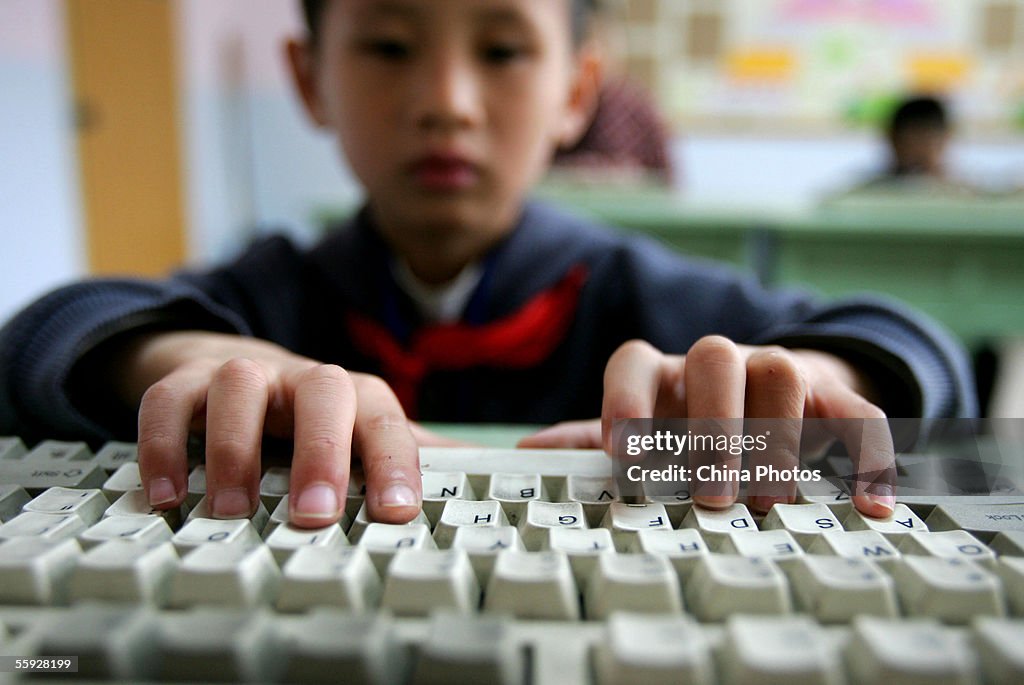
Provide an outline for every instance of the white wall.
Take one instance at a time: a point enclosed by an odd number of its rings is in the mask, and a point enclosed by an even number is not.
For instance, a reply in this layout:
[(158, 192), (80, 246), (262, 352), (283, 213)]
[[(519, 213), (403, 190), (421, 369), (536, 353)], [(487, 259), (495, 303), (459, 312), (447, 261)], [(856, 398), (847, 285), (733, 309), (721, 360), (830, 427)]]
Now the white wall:
[(68, 78), (65, 66), (65, 42), (60, 0), (3, 0), (0, 4), (0, 322), (6, 319), (29, 300), (59, 283), (82, 275), (85, 267), (81, 241), (79, 201)]
[(283, 43), (286, 37), (300, 34), (302, 26), (295, 1), (286, 0), (178, 0), (178, 20), (185, 107), (185, 126), (191, 248), (196, 259), (224, 258), (259, 232), (283, 228), (302, 239), (313, 234), (313, 208), (332, 204), (358, 193), (327, 137), (313, 130), (306, 122), (286, 74)]

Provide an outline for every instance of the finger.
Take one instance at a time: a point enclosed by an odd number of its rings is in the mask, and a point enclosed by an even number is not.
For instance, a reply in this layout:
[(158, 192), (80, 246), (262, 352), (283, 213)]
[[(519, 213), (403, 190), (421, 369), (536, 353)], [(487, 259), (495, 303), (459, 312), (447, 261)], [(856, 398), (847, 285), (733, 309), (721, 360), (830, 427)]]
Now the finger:
[[(742, 434), (746, 372), (743, 356), (735, 344), (721, 336), (707, 336), (693, 345), (686, 356), (685, 375), (687, 413), (695, 434), (713, 436), (719, 441), (723, 435), (729, 441)], [(738, 481), (732, 474), (737, 474), (742, 462), (742, 456), (711, 450), (690, 450), (690, 462), (695, 474), (701, 466), (714, 465), (727, 470), (725, 480), (697, 481), (694, 496), (695, 503), (714, 509), (726, 508), (735, 501), (738, 490)]]
[(630, 341), (619, 347), (609, 360), (605, 370), (601, 421), (602, 443), (604, 450), (610, 455), (613, 451), (612, 427), (615, 421), (622, 419), (653, 418), (659, 389), (664, 355), (644, 341)]
[(826, 425), (844, 444), (853, 463), (854, 475), (852, 502), (859, 511), (870, 516), (882, 518), (891, 515), (895, 507), (895, 455), (892, 438), (884, 412), (876, 406), (855, 392), (839, 384), (814, 389), (812, 396), (815, 413), (825, 418)]
[(366, 502), (371, 520), (387, 523), (404, 523), (413, 519), (421, 509), (422, 497), (422, 483), (419, 465), (419, 450), (401, 406), (390, 387), (379, 378), (366, 376), (358, 379), (358, 409), (356, 417), (354, 442), (362, 461), (367, 487)]
[[(802, 419), (806, 397), (806, 381), (794, 359), (785, 350), (769, 348), (754, 353), (746, 360), (746, 393), (745, 400), (746, 434), (753, 436), (766, 435), (767, 450), (751, 450), (749, 467), (757, 475), (759, 467), (770, 467), (783, 471), (799, 467), (800, 444), (802, 429)], [(793, 503), (796, 495), (796, 480), (777, 480), (765, 477), (752, 479), (749, 489), (750, 507), (759, 513), (767, 512), (776, 502)]]
[(349, 476), (353, 429), (357, 408), (357, 397), (351, 378), (342, 368), (331, 365), (315, 365), (282, 377), (283, 393), (293, 396), (294, 426), (294, 452), (291, 470), (289, 520), (299, 527), (317, 528), (336, 523), (343, 512)]
[(257, 362), (247, 359), (235, 359), (227, 362), (216, 371), (208, 393), (206, 451), (207, 494), (211, 503), (211, 513), (216, 518), (242, 518), (250, 516), (255, 509), (260, 473), (262, 434), (269, 394), (269, 382), (263, 369)]
[(190, 426), (194, 417), (205, 401), (210, 379), (210, 371), (197, 367), (187, 367), (173, 372), (150, 387), (143, 396), (140, 405), (138, 421), (138, 459), (140, 475), (150, 506), (156, 509), (165, 509), (180, 505), (184, 500), (187, 490), (187, 444)]
[(545, 428), (529, 436), (523, 438), (516, 444), (518, 448), (564, 449), (598, 449), (602, 448), (601, 429), (601, 423), (599, 419), (564, 422)]

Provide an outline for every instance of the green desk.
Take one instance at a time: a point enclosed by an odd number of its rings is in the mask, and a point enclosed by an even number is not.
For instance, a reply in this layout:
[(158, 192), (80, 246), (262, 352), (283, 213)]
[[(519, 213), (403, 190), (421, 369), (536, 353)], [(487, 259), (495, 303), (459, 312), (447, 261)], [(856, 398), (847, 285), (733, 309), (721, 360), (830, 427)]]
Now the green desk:
[(830, 296), (872, 291), (896, 297), (942, 321), (972, 349), (989, 339), (1024, 334), (1024, 198), (933, 199), (885, 196), (856, 198), (802, 212), (771, 210), (764, 211), (695, 205), (658, 191), (546, 188), (541, 194), (623, 229), (647, 233), (684, 253), (727, 261), (750, 272), (767, 284), (799, 284)]

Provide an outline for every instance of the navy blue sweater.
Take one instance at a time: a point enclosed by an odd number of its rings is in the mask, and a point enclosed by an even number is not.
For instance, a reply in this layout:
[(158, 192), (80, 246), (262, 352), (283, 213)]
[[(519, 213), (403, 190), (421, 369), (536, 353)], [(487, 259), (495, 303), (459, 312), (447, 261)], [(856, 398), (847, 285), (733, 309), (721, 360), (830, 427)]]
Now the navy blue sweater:
[[(0, 434), (131, 439), (135, 427), (128, 411), (116, 411), (90, 363), (100, 355), (92, 354), (118, 335), (152, 328), (212, 330), (262, 338), (314, 359), (380, 375), (402, 390), (408, 412), (427, 421), (545, 423), (600, 415), (603, 371), (610, 354), (624, 342), (638, 337), (667, 352), (684, 353), (699, 337), (717, 333), (740, 343), (816, 348), (846, 357), (866, 370), (883, 390), (883, 407), (890, 416), (939, 417), (972, 416), (977, 412), (969, 366), (960, 348), (935, 324), (897, 304), (868, 296), (824, 305), (804, 293), (767, 290), (725, 268), (682, 257), (650, 241), (621, 235), (542, 204), (527, 204), (517, 228), (484, 259), (484, 273), (454, 337), (441, 333), (425, 346), (446, 346), (445, 341), (473, 340), (472, 330), (491, 330), (479, 340), (501, 354), (487, 356), (470, 344), (446, 351), (444, 363), (416, 360), (421, 340), (433, 336), (417, 317), (413, 304), (392, 280), (388, 250), (363, 212), (307, 252), (278, 237), (259, 242), (232, 263), (209, 271), (182, 273), (163, 281), (93, 280), (58, 289), (26, 308), (0, 331)], [(555, 324), (536, 321), (538, 315), (560, 318)]]

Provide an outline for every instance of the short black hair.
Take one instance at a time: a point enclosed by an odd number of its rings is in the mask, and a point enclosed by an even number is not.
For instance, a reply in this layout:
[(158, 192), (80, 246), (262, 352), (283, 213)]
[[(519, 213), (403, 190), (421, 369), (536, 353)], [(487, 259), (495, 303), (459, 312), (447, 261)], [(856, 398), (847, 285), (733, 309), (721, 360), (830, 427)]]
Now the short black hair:
[[(592, 16), (600, 9), (600, 0), (572, 0), (572, 29), (574, 45), (580, 45), (590, 32)], [(315, 44), (319, 36), (322, 14), (329, 0), (302, 0), (303, 13), (311, 38)]]
[(904, 100), (895, 108), (889, 121), (888, 130), (890, 135), (911, 129), (929, 129), (947, 131), (950, 127), (950, 118), (946, 107), (941, 100), (933, 96), (914, 96)]

